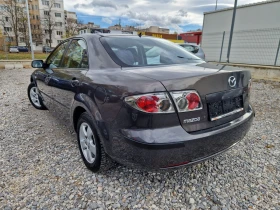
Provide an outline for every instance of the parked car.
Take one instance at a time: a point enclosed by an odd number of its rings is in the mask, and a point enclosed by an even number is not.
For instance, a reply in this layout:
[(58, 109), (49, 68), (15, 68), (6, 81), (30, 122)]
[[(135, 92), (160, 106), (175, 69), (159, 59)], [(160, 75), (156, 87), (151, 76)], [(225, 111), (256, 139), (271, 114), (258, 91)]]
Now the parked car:
[(141, 37), (130, 35), (83, 34), (60, 43), (48, 57), (45, 62), (38, 60), (32, 61), (32, 67), (37, 68), (31, 75), (27, 93), (31, 104), (38, 109), (47, 109), (77, 133), (77, 139), (80, 152), (85, 165), (94, 172), (108, 170), (116, 162), (130, 166), (152, 169), (167, 169), (194, 164), (212, 157), (226, 151), (242, 139), (249, 130), (253, 120), (254, 112), (249, 102), (251, 87), (251, 78), (250, 71), (242, 69), (207, 63), (180, 47), (166, 40), (150, 37)]
[(177, 44), (179, 45), (185, 49), (189, 52), (191, 52), (197, 56), (198, 57), (204, 60), (205, 60), (205, 56), (204, 52), (200, 46), (198, 45), (187, 43), (181, 43)]
[(28, 52), (29, 51), (27, 47), (23, 46), (18, 46), (19, 53), (20, 52)]
[(9, 52), (12, 53), (19, 53), (18, 47), (16, 46), (12, 46), (9, 48)]
[(44, 53), (49, 53), (53, 51), (53, 49), (49, 47), (45, 46), (43, 46), (42, 51)]

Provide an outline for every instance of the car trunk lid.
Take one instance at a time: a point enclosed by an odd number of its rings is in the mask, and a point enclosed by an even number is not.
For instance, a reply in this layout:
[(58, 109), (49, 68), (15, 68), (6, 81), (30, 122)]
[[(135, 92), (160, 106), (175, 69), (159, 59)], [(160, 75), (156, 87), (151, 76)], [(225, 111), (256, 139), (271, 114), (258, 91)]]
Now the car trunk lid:
[[(186, 131), (195, 133), (195, 132), (215, 127), (229, 122), (243, 115), (249, 106), (248, 83), (251, 77), (249, 71), (243, 70), (237, 68), (205, 63), (192, 65), (159, 66), (137, 70), (135, 68), (131, 68), (132, 71), (138, 74), (160, 81), (169, 93), (188, 90), (193, 90), (197, 91), (201, 99), (203, 108), (201, 110), (185, 112), (178, 112), (178, 116), (181, 124)], [(229, 82), (230, 78), (234, 78), (236, 82), (234, 85), (230, 85)]]

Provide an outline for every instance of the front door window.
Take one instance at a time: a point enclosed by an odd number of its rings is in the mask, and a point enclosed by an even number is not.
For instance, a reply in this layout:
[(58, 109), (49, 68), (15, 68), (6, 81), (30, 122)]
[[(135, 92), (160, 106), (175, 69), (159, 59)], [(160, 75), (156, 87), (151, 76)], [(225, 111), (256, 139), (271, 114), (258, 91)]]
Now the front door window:
[(71, 44), (70, 44), (68, 49), (61, 64), (61, 67), (64, 68), (88, 68), (88, 59), (86, 43), (82, 40), (72, 40)]
[(56, 68), (60, 67), (60, 63), (63, 56), (65, 50), (68, 44), (68, 42), (65, 42), (63, 43), (57, 48), (56, 49), (50, 56), (47, 61), (47, 65), (48, 64), (50, 69)]

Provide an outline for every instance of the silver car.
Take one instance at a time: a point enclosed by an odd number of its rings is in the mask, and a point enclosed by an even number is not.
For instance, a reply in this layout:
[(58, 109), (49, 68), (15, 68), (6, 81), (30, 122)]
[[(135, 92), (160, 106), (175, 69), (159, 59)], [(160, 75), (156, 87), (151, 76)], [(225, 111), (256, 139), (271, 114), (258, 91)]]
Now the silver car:
[(185, 49), (189, 52), (192, 52), (194, 54), (198, 57), (204, 60), (205, 60), (205, 56), (204, 52), (200, 46), (195, 44), (187, 43), (180, 43), (179, 45)]
[(19, 53), (18, 47), (16, 46), (12, 46), (9, 48), (9, 52), (12, 53)]

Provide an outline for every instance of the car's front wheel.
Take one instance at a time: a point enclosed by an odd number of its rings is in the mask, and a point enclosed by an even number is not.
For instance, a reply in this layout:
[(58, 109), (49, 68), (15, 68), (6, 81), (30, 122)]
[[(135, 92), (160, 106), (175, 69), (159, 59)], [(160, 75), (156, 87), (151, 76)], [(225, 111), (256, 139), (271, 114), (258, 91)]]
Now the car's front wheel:
[(77, 135), (79, 147), (80, 152), (83, 160), (88, 169), (89, 169), (94, 172), (99, 172), (106, 171), (113, 167), (116, 163), (105, 153), (104, 148), (102, 143), (98, 137), (96, 130), (93, 125), (91, 117), (88, 113), (84, 112), (80, 117), (78, 121), (77, 128)]
[(45, 110), (47, 109), (44, 105), (41, 97), (39, 93), (39, 91), (37, 87), (34, 83), (30, 83), (27, 90), (28, 96), (29, 99), (32, 105), (37, 109), (41, 110)]

